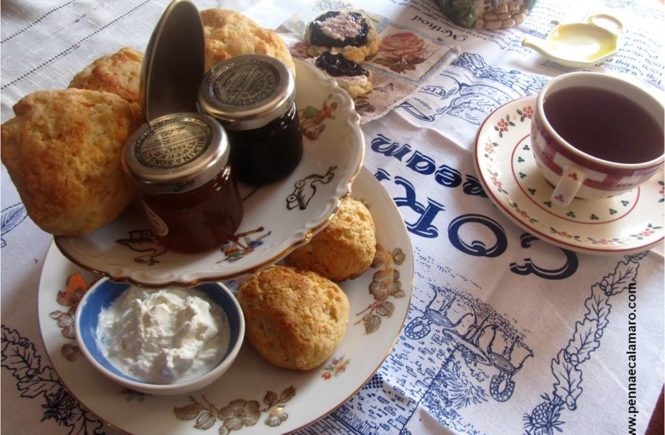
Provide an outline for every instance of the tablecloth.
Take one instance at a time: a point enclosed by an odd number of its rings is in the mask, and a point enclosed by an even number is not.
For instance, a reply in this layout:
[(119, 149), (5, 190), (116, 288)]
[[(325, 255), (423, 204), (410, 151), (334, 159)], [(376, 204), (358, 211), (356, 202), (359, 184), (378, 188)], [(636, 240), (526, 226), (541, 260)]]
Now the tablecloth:
[[(401, 334), (390, 356), (366, 385), (329, 416), (303, 429), (301, 433), (499, 433), (643, 433), (663, 385), (664, 300), (662, 247), (631, 255), (593, 256), (566, 251), (543, 242), (517, 227), (489, 201), (473, 168), (472, 149), (480, 123), (498, 106), (522, 96), (535, 94), (552, 77), (571, 70), (543, 58), (519, 45), (525, 35), (543, 37), (552, 27), (551, 21), (581, 20), (590, 13), (610, 10), (626, 23), (626, 37), (618, 55), (589, 69), (628, 75), (661, 95), (665, 85), (665, 11), (662, 2), (611, 0), (585, 2), (540, 0), (524, 23), (512, 30), (478, 31), (458, 27), (442, 16), (432, 1), (387, 0), (353, 5), (388, 18), (396, 27), (451, 50), (454, 56), (415, 78), (415, 92), (385, 114), (362, 125), (367, 144), (365, 164), (394, 198), (407, 226), (414, 248), (416, 271), (411, 306)], [(29, 219), (3, 165), (2, 180), (2, 433), (115, 433), (70, 395), (48, 363), (39, 335), (36, 298), (41, 268), (52, 237), (38, 229)], [(2, 122), (12, 118), (11, 105), (34, 90), (66, 87), (72, 76), (97, 57), (128, 45), (144, 51), (149, 35), (167, 2), (146, 0), (2, 1)], [(275, 0), (195, 1), (198, 7), (231, 7), (274, 29), (306, 8), (338, 8), (348, 3), (332, 1), (310, 4)], [(415, 160), (431, 162), (438, 171), (418, 170)], [(493, 362), (480, 361), (479, 355), (498, 355)], [(410, 72), (391, 71), (396, 77)]]

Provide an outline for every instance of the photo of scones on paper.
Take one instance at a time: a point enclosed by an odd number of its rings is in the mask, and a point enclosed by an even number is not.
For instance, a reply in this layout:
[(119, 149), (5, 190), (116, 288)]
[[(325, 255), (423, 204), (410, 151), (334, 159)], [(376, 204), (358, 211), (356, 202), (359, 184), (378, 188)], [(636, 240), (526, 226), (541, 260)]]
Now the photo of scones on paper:
[(378, 52), (378, 35), (371, 20), (363, 13), (356, 11), (343, 10), (341, 11), (329, 11), (320, 15), (307, 25), (304, 39), (309, 46), (306, 52), (311, 56), (317, 56), (325, 52), (330, 52), (343, 55), (346, 59), (359, 64)]
[(334, 78), (340, 86), (344, 89), (354, 98), (368, 93), (372, 91), (372, 73), (358, 64), (347, 59), (340, 54), (334, 54), (330, 52), (324, 52), (315, 59), (314, 64), (328, 76)]

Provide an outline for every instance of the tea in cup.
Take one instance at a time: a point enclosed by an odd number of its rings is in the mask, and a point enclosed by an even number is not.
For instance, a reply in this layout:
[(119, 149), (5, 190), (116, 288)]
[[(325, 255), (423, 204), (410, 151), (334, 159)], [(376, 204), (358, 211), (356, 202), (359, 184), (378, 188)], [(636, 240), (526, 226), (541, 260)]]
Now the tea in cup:
[(539, 93), (531, 126), (532, 150), (541, 173), (555, 187), (551, 197), (552, 204), (567, 206), (574, 198), (593, 199), (610, 197), (629, 191), (652, 177), (662, 166), (664, 158), (664, 109), (662, 101), (638, 85), (609, 74), (589, 72), (573, 72), (554, 78)]

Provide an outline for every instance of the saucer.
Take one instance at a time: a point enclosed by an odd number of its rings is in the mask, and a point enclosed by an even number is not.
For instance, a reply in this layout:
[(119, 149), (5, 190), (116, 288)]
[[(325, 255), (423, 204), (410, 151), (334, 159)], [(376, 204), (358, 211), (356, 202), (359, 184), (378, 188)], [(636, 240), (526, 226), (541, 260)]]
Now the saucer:
[(534, 112), (536, 96), (529, 96), (508, 103), (498, 108), (484, 121), (477, 136), (474, 159), (477, 173), (490, 199), (508, 217), (519, 226), (543, 240), (563, 248), (583, 253), (608, 255), (632, 253), (647, 250), (662, 241), (665, 233), (663, 228), (665, 189), (662, 170), (641, 186), (619, 196), (594, 200), (575, 199), (566, 207), (559, 207), (553, 204), (550, 199), (553, 188), (540, 173), (531, 150), (530, 125)]

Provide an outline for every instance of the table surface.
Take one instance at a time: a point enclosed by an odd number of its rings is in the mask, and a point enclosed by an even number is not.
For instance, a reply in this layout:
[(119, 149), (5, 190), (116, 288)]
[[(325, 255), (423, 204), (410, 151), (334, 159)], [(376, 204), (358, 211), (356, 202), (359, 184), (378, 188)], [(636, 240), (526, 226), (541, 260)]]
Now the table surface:
[[(566, 251), (531, 237), (495, 208), (482, 188), (472, 160), (476, 135), (484, 119), (503, 104), (536, 93), (551, 78), (574, 69), (558, 65), (521, 46), (524, 36), (545, 37), (553, 21), (580, 21), (592, 13), (608, 12), (620, 17), (626, 26), (621, 48), (613, 58), (584, 70), (603, 71), (635, 79), (661, 99), (665, 88), (665, 7), (662, 1), (599, 0), (587, 2), (540, 0), (523, 23), (511, 30), (479, 31), (457, 26), (441, 15), (431, 0), (382, 0), (352, 5), (366, 11), (377, 22), (386, 61), (372, 63), (376, 95), (404, 95), (393, 107), (371, 113), (366, 100), (355, 101), (365, 117), (362, 127), (367, 146), (364, 166), (376, 175), (400, 209), (414, 247), (415, 268), (414, 291), (402, 333), (390, 355), (368, 383), (330, 415), (301, 430), (308, 433), (626, 433), (633, 418), (637, 433), (644, 433), (662, 390), (664, 373), (664, 307), (662, 242), (649, 252), (595, 256)], [(2, 169), (2, 431), (8, 433), (117, 433), (75, 400), (54, 373), (41, 339), (37, 319), (37, 294), (45, 255), (53, 240), (28, 218), (4, 165)], [(98, 57), (128, 46), (144, 51), (151, 31), (168, 1), (47, 0), (11, 1), (2, 4), (2, 122), (13, 117), (12, 105), (34, 90), (65, 88), (74, 74)], [(241, 11), (265, 26), (277, 29), (288, 40), (295, 25), (322, 10), (350, 4), (345, 2), (267, 0), (193, 1), (201, 9), (223, 6)], [(482, 365), (468, 348), (473, 341), (484, 355), (499, 355), (506, 364)], [(636, 334), (635, 367), (630, 357), (629, 332)], [(638, 394), (632, 403), (627, 392), (633, 383)], [(662, 214), (656, 213), (654, 225), (663, 225)], [(473, 339), (469, 331), (488, 331)]]

